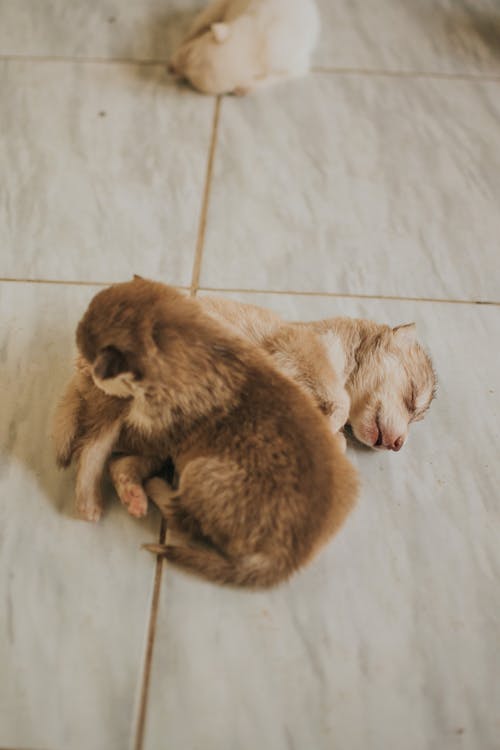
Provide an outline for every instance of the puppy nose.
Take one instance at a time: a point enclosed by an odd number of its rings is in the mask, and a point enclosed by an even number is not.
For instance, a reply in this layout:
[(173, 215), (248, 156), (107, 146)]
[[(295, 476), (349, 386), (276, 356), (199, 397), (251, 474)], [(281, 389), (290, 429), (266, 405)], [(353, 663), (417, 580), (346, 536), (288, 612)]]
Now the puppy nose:
[(393, 442), (393, 443), (387, 446), (389, 449), (397, 452), (398, 451), (403, 447), (404, 441), (404, 437), (402, 436), (398, 436)]
[(167, 68), (168, 73), (172, 74), (173, 75), (177, 74), (177, 70), (175, 65), (173, 62), (169, 62)]

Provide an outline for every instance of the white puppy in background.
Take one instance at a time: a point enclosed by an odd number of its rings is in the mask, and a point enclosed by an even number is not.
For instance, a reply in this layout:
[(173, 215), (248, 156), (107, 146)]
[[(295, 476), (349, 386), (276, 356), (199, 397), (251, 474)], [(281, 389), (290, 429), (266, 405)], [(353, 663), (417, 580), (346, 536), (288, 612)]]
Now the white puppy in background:
[(199, 91), (209, 94), (246, 94), (258, 87), (307, 73), (310, 67), (311, 55), (317, 40), (319, 29), (319, 16), (314, 0), (213, 0), (195, 19), (188, 35), (170, 61), (169, 71), (187, 79)]

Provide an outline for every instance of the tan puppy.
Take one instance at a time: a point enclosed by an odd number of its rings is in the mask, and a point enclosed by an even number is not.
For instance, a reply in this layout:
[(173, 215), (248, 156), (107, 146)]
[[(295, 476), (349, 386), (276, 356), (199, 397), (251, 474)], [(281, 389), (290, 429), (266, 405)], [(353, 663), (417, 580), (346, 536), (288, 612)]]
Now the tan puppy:
[(222, 298), (206, 297), (201, 299), (204, 309), (219, 321), (268, 351), (279, 369), (312, 395), (323, 412), (330, 416), (332, 430), (337, 431), (347, 422), (358, 440), (371, 447), (399, 451), (406, 441), (410, 424), (423, 418), (435, 394), (436, 379), (431, 360), (417, 340), (414, 323), (393, 328), (366, 320), (345, 318), (334, 318), (310, 323), (286, 324), (278, 314), (252, 305), (246, 305)]
[(96, 519), (101, 512), (100, 479), (106, 460), (115, 448), (132, 455), (115, 461), (115, 477), (120, 473), (116, 466), (146, 457), (149, 467), (140, 469), (142, 479), (160, 461), (171, 455), (179, 475), (179, 487), (173, 491), (160, 478), (149, 481), (147, 491), (160, 508), (179, 543), (160, 550), (169, 560), (214, 582), (246, 586), (272, 586), (284, 580), (308, 561), (342, 524), (358, 494), (356, 473), (340, 449), (325, 420), (307, 395), (274, 367), (267, 355), (205, 314), (199, 303), (164, 285), (139, 279), (102, 290), (92, 301), (77, 330), (77, 343), (82, 358), (80, 370), (63, 398), (57, 417), (55, 434), (58, 462), (65, 466), (74, 455), (78, 460), (77, 496), (80, 509), (89, 519)]
[(319, 19), (314, 0), (213, 0), (197, 17), (187, 37), (170, 61), (169, 70), (187, 79), (199, 91), (210, 94), (222, 94), (227, 93), (246, 94), (256, 88), (290, 77), (303, 75), (309, 70), (311, 54), (317, 40), (319, 28)]

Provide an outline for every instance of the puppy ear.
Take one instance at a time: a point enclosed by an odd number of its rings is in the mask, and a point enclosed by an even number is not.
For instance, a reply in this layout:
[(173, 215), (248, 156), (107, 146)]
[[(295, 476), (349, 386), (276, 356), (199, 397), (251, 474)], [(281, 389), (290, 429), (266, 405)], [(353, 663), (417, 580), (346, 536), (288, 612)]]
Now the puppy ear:
[(154, 346), (159, 350), (165, 353), (168, 347), (169, 337), (170, 339), (170, 333), (168, 327), (160, 322), (156, 322), (153, 326), (151, 336)]
[(109, 346), (101, 349), (94, 363), (93, 370), (95, 376), (102, 380), (113, 378), (124, 372), (130, 372), (131, 368), (125, 354), (113, 346)]
[(144, 280), (144, 277), (141, 276), (137, 274), (133, 274), (133, 280)]
[(221, 43), (225, 42), (229, 36), (230, 30), (230, 26), (226, 23), (220, 22), (216, 22), (211, 25), (211, 31), (216, 42)]
[(415, 323), (410, 323), (397, 326), (392, 329), (394, 337), (397, 343), (403, 346), (410, 346), (416, 343), (417, 339), (416, 331), (416, 327)]

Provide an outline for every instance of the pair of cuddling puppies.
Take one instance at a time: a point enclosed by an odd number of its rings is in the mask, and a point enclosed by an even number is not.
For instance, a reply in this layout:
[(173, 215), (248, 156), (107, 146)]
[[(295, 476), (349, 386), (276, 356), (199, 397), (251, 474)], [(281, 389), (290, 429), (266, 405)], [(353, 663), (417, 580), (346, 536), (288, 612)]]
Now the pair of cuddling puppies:
[[(77, 329), (78, 364), (56, 413), (54, 433), (58, 464), (64, 467), (77, 460), (77, 507), (87, 520), (98, 520), (102, 509), (101, 479), (107, 464), (119, 496), (134, 516), (146, 513), (148, 494), (167, 519), (171, 543), (153, 549), (180, 566), (214, 582), (265, 588), (281, 582), (311, 559), (341, 525), (355, 502), (358, 489), (357, 474), (344, 454), (343, 437), (338, 431), (349, 415), (354, 432), (367, 442), (380, 445), (405, 439), (409, 420), (420, 417), (432, 398), (434, 380), (429, 361), (408, 326), (393, 330), (364, 321), (355, 321), (354, 331), (345, 318), (306, 325), (287, 324), (271, 312), (216, 299), (193, 300), (162, 284), (138, 278), (100, 292), (91, 303)], [(168, 457), (174, 461), (179, 485), (174, 488), (157, 478), (145, 480), (157, 473)], [(402, 388), (397, 408), (382, 403), (389, 376)], [(374, 386), (375, 400), (362, 388), (366, 380)], [(380, 374), (372, 373), (376, 363)]]

